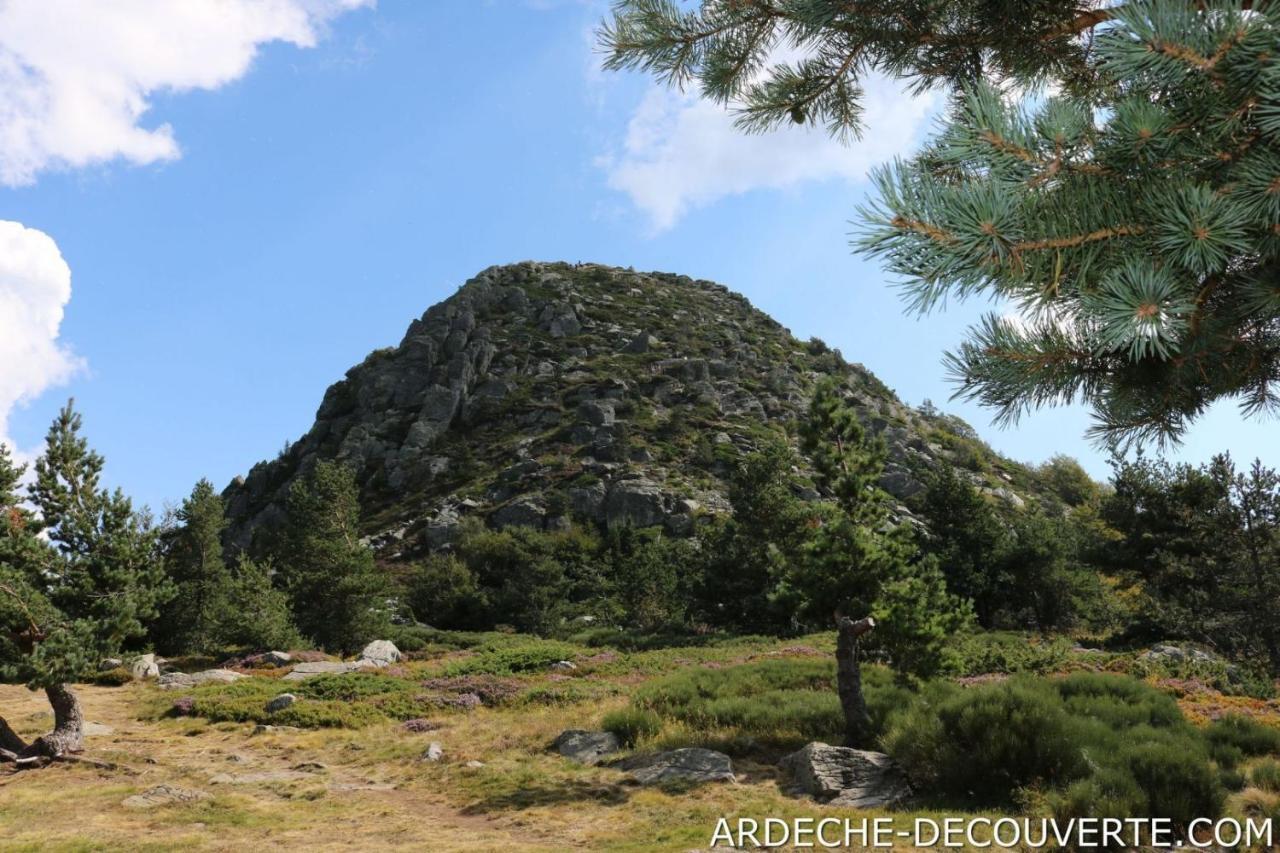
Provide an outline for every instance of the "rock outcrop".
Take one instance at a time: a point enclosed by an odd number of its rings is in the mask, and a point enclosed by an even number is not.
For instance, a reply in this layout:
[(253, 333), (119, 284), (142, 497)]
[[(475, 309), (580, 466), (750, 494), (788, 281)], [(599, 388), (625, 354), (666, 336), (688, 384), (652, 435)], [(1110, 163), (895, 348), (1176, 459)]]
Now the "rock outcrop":
[(891, 757), (886, 754), (813, 742), (781, 759), (779, 766), (791, 775), (795, 790), (810, 795), (822, 802), (834, 805), (861, 808), (884, 808), (900, 804), (911, 796), (910, 786)]
[[(396, 560), (451, 546), (469, 519), (494, 527), (562, 529), (573, 521), (604, 526), (662, 526), (677, 535), (692, 533), (700, 517), (728, 510), (725, 479), (737, 457), (780, 434), (792, 434), (818, 377), (839, 375), (867, 425), (884, 439), (888, 461), (880, 485), (901, 502), (920, 492), (926, 471), (943, 461), (960, 465), (997, 500), (1016, 505), (1008, 473), (1020, 467), (991, 453), (960, 420), (905, 405), (871, 373), (815, 340), (803, 343), (741, 296), (714, 282), (592, 265), (529, 262), (487, 269), (411, 323), (399, 345), (374, 352), (326, 391), (311, 429), (272, 461), (259, 463), (226, 489), (230, 545), (242, 547), (281, 518), (288, 487), (320, 459), (339, 459), (356, 470), (369, 540), (383, 559)], [(804, 497), (818, 495), (801, 482)]]

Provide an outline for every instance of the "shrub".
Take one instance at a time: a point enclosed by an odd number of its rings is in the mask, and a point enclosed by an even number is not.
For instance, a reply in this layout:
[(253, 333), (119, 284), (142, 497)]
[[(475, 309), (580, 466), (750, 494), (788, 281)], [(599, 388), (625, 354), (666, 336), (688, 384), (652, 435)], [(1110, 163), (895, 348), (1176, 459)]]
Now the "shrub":
[(1134, 816), (1168, 818), (1177, 826), (1185, 827), (1196, 817), (1214, 818), (1221, 814), (1225, 795), (1217, 775), (1209, 764), (1203, 751), (1185, 739), (1178, 741), (1150, 741), (1129, 746), (1123, 752), (1122, 757), (1127, 770), (1146, 794), (1145, 808), (1130, 814)]
[(490, 646), (483, 649), (474, 657), (454, 662), (447, 667), (446, 674), (452, 676), (479, 673), (503, 675), (548, 669), (553, 663), (574, 658), (578, 651), (576, 647), (556, 642), (536, 640), (526, 640), (509, 646)]
[(102, 686), (121, 686), (129, 683), (133, 681), (133, 675), (129, 669), (122, 667), (118, 667), (112, 669), (95, 673), (92, 678), (92, 683)]
[(1262, 790), (1274, 793), (1280, 793), (1280, 762), (1270, 758), (1259, 761), (1249, 769), (1249, 779), (1253, 786)]
[(977, 632), (958, 638), (948, 656), (947, 669), (954, 674), (968, 676), (992, 673), (1030, 673), (1045, 674), (1061, 668), (1068, 661), (1071, 642), (1065, 638), (1037, 641), (1025, 635), (1008, 632)]
[(1205, 733), (1207, 739), (1215, 748), (1234, 747), (1245, 756), (1256, 756), (1280, 753), (1280, 730), (1260, 723), (1248, 717), (1240, 715), (1227, 715), (1211, 724)]
[(606, 714), (602, 722), (602, 728), (606, 731), (613, 733), (625, 747), (632, 748), (640, 741), (656, 736), (662, 726), (662, 719), (652, 711), (635, 708), (626, 708)]
[(977, 805), (1011, 805), (1016, 790), (1036, 783), (1052, 786), (1067, 784), (1088, 775), (1089, 767), (1084, 750), (1085, 735), (1068, 714), (1055, 690), (1042, 682), (1015, 680), (957, 692), (939, 703), (920, 702), (894, 724), (885, 740), (886, 748), (918, 783), (957, 801)]

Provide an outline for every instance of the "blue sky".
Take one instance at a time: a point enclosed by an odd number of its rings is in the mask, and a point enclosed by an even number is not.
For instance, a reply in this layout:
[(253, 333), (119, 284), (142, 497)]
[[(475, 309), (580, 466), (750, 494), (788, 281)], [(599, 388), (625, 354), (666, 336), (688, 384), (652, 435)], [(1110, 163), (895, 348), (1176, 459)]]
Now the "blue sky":
[[(137, 19), (89, 21), (73, 0), (18, 0), (23, 19), (0, 21), (1, 115), (11, 115), (25, 85), (68, 110), (26, 114), (21, 134), (0, 126), (0, 219), (31, 262), (0, 272), (0, 357), (0, 436), (33, 453), (57, 407), (74, 395), (93, 445), (108, 458), (108, 479), (155, 509), (184, 495), (201, 475), (221, 485), (307, 430), (325, 388), (372, 349), (397, 343), (409, 321), (485, 266), (527, 259), (587, 261), (679, 272), (727, 283), (804, 338), (817, 335), (874, 371), (909, 403), (929, 398), (968, 419), (996, 449), (1028, 462), (1066, 451), (1102, 477), (1107, 465), (1083, 437), (1089, 418), (1078, 408), (1041, 412), (1015, 429), (997, 430), (978, 407), (950, 402), (939, 359), (986, 306), (956, 306), (926, 319), (909, 318), (878, 268), (851, 255), (847, 243), (867, 166), (908, 147), (928, 129), (932, 100), (910, 100), (886, 82), (872, 86), (872, 133), (852, 149), (804, 132), (743, 140), (715, 108), (662, 90), (644, 77), (601, 74), (590, 35), (604, 4), (567, 0), (381, 0), (270, 0), (271, 19), (167, 20), (180, 4), (135, 0)], [(1275, 464), (1273, 423), (1242, 422), (1232, 405), (1222, 405), (1195, 427), (1177, 455), (1197, 462), (1222, 449)], [(70, 270), (70, 300), (50, 249), (45, 234)], [(191, 7), (216, 16), (237, 5), (192, 0)], [(72, 37), (59, 13), (76, 17)]]

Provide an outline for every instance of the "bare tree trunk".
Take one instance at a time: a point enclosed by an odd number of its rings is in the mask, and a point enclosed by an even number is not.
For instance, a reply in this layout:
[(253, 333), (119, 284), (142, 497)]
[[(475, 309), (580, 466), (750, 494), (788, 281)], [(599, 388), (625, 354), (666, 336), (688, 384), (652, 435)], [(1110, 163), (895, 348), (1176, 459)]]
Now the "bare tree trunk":
[(46, 688), (45, 692), (54, 713), (54, 728), (48, 733), (27, 745), (0, 717), (0, 760), (12, 761), (20, 768), (42, 766), (50, 761), (62, 759), (83, 751), (83, 714), (78, 698), (69, 685), (60, 684)]
[(871, 723), (862, 692), (860, 669), (858, 662), (860, 638), (875, 628), (874, 618), (868, 617), (855, 621), (845, 617), (837, 617), (837, 688), (845, 720), (845, 737), (847, 747), (867, 747), (871, 732)]

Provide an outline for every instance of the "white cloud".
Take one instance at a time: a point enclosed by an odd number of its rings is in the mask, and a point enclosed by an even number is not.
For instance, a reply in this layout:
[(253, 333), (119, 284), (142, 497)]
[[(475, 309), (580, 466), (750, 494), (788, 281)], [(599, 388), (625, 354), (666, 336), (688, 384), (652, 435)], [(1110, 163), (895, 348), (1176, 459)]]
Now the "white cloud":
[(53, 239), (46, 234), (16, 222), (0, 220), (0, 441), (13, 447), (13, 442), (7, 438), (8, 418), (13, 409), (72, 376), (81, 362), (58, 339), (64, 309), (71, 296), (71, 272)]
[(865, 137), (848, 145), (830, 137), (823, 129), (790, 125), (761, 135), (748, 135), (734, 127), (732, 113), (712, 102), (665, 88), (652, 88), (632, 116), (620, 150), (599, 159), (610, 187), (626, 194), (649, 218), (656, 231), (668, 229), (692, 209), (709, 205), (723, 198), (760, 189), (786, 189), (813, 182), (836, 180), (854, 183), (864, 180), (869, 169), (897, 154), (907, 153), (915, 147), (921, 130), (938, 106), (937, 95), (909, 96), (895, 82), (875, 76), (864, 81)]
[(119, 158), (139, 165), (174, 159), (181, 151), (169, 124), (143, 125), (150, 98), (154, 93), (218, 88), (244, 75), (262, 44), (279, 40), (301, 47), (313, 47), (327, 22), (344, 11), (372, 4), (371, 0), (62, 0), (6, 0), (0, 3), (0, 182), (12, 186), (32, 183), (41, 171), (89, 166)]

